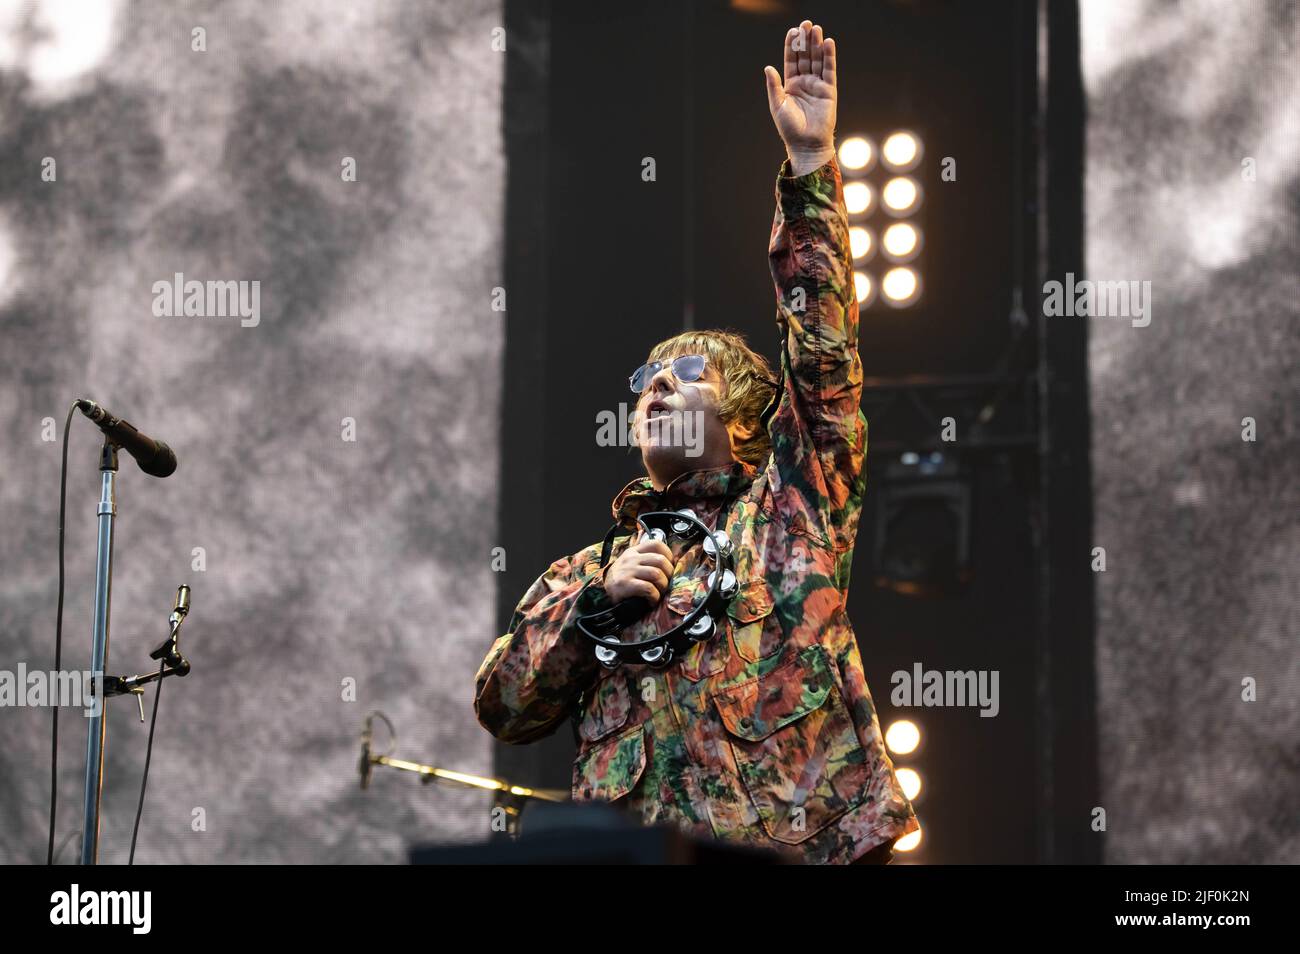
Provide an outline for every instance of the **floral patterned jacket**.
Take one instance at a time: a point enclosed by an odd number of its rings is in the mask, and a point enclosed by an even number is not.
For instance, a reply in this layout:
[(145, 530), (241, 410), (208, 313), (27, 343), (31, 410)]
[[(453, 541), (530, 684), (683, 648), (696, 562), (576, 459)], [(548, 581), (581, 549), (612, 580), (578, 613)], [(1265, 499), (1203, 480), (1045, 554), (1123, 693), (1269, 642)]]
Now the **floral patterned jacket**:
[[(632, 541), (640, 511), (690, 509), (713, 528), (724, 518), (734, 546), (740, 590), (729, 606), (727, 625), (664, 670), (625, 665), (607, 671), (594, 660), (593, 645), (575, 626), (576, 617), (608, 607), (599, 542), (553, 563), (520, 600), (508, 632), (494, 642), (476, 676), (475, 712), (482, 726), (502, 741), (522, 744), (550, 734), (568, 717), (575, 720), (579, 745), (572, 778), (572, 798), (620, 803), (646, 823), (672, 823), (694, 833), (777, 850), (808, 863), (847, 863), (920, 827), (887, 755), (846, 604), (851, 559), (862, 505), (867, 424), (861, 411), (862, 369), (857, 347), (858, 315), (840, 170), (835, 159), (797, 178), (786, 159), (776, 180), (776, 210), (768, 248), (782, 345), (780, 388), (763, 416), (774, 448), (762, 471), (744, 463), (683, 474), (657, 494), (646, 476), (627, 484), (613, 501), (612, 560)], [(654, 610), (625, 634), (637, 640), (675, 626), (705, 592), (710, 563), (700, 547), (680, 544), (670, 588)]]

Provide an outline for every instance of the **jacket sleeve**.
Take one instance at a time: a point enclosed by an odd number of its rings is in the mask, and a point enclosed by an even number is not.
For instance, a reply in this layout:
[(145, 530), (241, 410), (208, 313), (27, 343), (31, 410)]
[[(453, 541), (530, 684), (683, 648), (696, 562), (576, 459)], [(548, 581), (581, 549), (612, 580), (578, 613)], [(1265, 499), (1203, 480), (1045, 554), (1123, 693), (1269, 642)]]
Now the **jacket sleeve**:
[(768, 427), (772, 439), (774, 463), (784, 492), (797, 494), (801, 509), (815, 516), (817, 525), (805, 530), (841, 554), (847, 564), (855, 540), (865, 480), (863, 465), (867, 442), (867, 423), (860, 406), (864, 376), (858, 350), (859, 315), (840, 170), (835, 157), (819, 168), (802, 176), (792, 176), (789, 159), (784, 162), (776, 181), (776, 208), (769, 246), (769, 261), (777, 298), (777, 321), (781, 339), (781, 391)]
[(495, 641), (476, 674), (475, 711), (478, 722), (494, 736), (507, 743), (528, 743), (551, 734), (572, 710), (580, 694), (594, 681), (598, 670), (591, 641), (576, 627), (576, 617), (610, 608), (613, 604), (603, 587), (603, 573), (599, 567), (600, 548), (598, 544), (570, 557), (558, 559), (531, 585), (515, 609), (508, 632)]

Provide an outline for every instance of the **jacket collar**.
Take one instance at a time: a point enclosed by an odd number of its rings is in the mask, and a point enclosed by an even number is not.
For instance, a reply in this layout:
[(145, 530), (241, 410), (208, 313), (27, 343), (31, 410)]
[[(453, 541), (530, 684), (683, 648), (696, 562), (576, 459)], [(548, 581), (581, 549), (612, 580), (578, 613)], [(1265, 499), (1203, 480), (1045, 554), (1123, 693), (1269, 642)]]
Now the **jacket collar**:
[(618, 523), (633, 521), (642, 512), (680, 509), (691, 501), (735, 497), (744, 492), (754, 481), (758, 472), (756, 467), (735, 459), (731, 464), (709, 469), (691, 471), (680, 475), (669, 483), (662, 492), (656, 492), (649, 477), (643, 476), (628, 483), (613, 500), (610, 511)]

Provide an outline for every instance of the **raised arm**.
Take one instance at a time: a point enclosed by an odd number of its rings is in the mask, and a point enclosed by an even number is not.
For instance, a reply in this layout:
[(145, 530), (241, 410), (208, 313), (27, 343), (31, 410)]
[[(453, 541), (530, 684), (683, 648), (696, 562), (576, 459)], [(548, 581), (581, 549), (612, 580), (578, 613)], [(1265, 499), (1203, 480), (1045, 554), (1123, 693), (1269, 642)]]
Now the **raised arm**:
[(788, 154), (776, 182), (777, 205), (769, 245), (769, 260), (778, 303), (777, 320), (782, 332), (782, 394), (770, 424), (776, 466), (784, 484), (798, 493), (821, 526), (807, 528), (811, 534), (824, 534), (826, 544), (846, 553), (853, 547), (860, 513), (867, 424), (861, 411), (862, 369), (858, 349), (858, 311), (840, 169), (835, 159), (834, 134), (837, 95), (835, 41), (823, 38), (821, 28), (806, 21), (785, 37), (784, 82), (773, 67), (765, 67), (769, 107)]

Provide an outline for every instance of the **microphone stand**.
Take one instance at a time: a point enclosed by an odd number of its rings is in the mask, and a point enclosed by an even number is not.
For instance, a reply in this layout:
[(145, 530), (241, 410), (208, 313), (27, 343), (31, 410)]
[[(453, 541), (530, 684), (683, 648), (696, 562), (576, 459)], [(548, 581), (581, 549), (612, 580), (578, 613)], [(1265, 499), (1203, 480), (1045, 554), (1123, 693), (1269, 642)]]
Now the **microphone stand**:
[(108, 648), (113, 534), (113, 525), (116, 514), (115, 484), (118, 468), (117, 447), (107, 438), (100, 453), (101, 495), (98, 507), (98, 529), (91, 665), (95, 688), (101, 698), (89, 718), (84, 791), (81, 864), (92, 865), (97, 863), (106, 727), (103, 687)]
[(525, 805), (531, 800), (554, 802), (568, 802), (571, 794), (565, 790), (532, 788), (515, 784), (500, 778), (484, 777), (427, 764), (392, 757), (390, 753), (374, 754), (372, 750), (372, 721), (376, 716), (386, 723), (392, 733), (392, 723), (380, 712), (376, 711), (367, 716), (363, 730), (360, 764), (361, 789), (368, 788), (373, 766), (377, 765), (418, 774), (423, 785), (438, 782), (493, 792), (494, 806), (502, 808), (507, 820), (506, 834), (514, 837), (518, 831), (518, 820)]
[(183, 603), (179, 590), (177, 604), (172, 614), (170, 636), (150, 657), (162, 660), (158, 672), (122, 678), (105, 676), (109, 642), (112, 571), (113, 527), (116, 514), (115, 485), (118, 468), (118, 447), (111, 438), (106, 438), (100, 454), (101, 495), (97, 510), (98, 527), (91, 666), (95, 696), (99, 697), (89, 716), (84, 791), (81, 864), (97, 865), (106, 734), (106, 700), (115, 695), (131, 693), (136, 695), (142, 723), (144, 719), (142, 694), (144, 685), (170, 675), (186, 676), (191, 665), (178, 651), (177, 640), (181, 623), (188, 611), (189, 586), (180, 587), (184, 592)]

